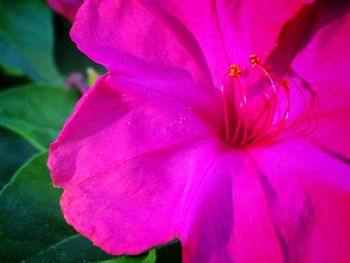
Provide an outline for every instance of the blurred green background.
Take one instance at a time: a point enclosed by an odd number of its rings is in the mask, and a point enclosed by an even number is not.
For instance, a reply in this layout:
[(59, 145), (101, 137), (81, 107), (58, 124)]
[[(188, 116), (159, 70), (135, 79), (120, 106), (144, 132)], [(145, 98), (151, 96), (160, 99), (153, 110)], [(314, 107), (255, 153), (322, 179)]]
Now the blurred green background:
[(181, 247), (178, 241), (150, 251), (136, 257), (127, 256), (116, 258), (95, 247), (91, 242), (74, 231), (65, 221), (60, 210), (59, 201), (62, 190), (53, 188), (46, 163), (49, 144), (55, 139), (74, 107), (81, 94), (78, 89), (64, 87), (65, 80), (73, 73), (78, 72), (86, 78), (87, 69), (92, 68), (99, 74), (103, 74), (105, 70), (91, 61), (84, 55), (78, 51), (69, 37), (70, 21), (52, 12), (44, 0), (0, 0), (0, 262), (91, 262), (126, 263), (181, 262)]

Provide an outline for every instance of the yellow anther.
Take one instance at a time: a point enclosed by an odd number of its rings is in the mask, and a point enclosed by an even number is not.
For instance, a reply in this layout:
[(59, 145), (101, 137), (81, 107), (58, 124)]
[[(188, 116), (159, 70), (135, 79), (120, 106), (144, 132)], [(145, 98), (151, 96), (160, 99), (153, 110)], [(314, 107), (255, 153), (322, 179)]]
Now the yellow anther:
[(236, 64), (232, 64), (231, 66), (230, 64), (228, 75), (229, 73), (229, 77), (230, 76), (237, 78), (241, 77), (242, 73), (242, 71), (240, 67)]
[(251, 63), (253, 67), (259, 64), (260, 63), (260, 59), (257, 55), (253, 54), (249, 56), (249, 60)]

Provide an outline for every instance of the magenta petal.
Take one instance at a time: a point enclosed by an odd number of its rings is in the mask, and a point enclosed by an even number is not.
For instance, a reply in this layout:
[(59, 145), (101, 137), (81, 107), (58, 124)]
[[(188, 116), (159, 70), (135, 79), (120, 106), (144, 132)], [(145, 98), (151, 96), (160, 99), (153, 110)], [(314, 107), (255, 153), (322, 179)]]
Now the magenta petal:
[[(212, 160), (206, 161), (210, 164), (206, 171), (202, 174), (200, 183), (196, 185), (191, 185), (191, 187), (195, 187), (195, 191), (188, 191), (186, 198), (187, 202), (183, 213), (183, 217), (180, 227), (180, 239), (182, 244), (183, 258), (183, 262), (229, 262), (232, 258), (232, 254), (227, 252), (226, 247), (231, 238), (233, 227), (232, 187), (233, 171), (239, 168), (239, 161), (243, 158), (239, 154), (235, 155), (231, 155), (229, 157), (222, 153)], [(236, 157), (231, 160), (232, 156)]]
[[(51, 169), (54, 183), (59, 186), (80, 182), (92, 174), (101, 173), (106, 170), (109, 165), (118, 165), (120, 162), (151, 151), (208, 136), (217, 136), (217, 130), (206, 123), (204, 119), (200, 117), (198, 112), (194, 111), (195, 104), (186, 104), (169, 95), (153, 92), (135, 92), (131, 84), (125, 89), (125, 84), (107, 76), (103, 77), (84, 95), (56, 141), (51, 146), (49, 165)], [(112, 82), (113, 87), (107, 82)]]
[(252, 155), (255, 161), (268, 205), (271, 218), (285, 258), (287, 262), (350, 262), (350, 214), (349, 210), (350, 198), (350, 162), (344, 160), (321, 149), (314, 145), (301, 141), (296, 141), (292, 143), (284, 144), (253, 150)]
[(297, 56), (292, 66), (295, 71), (307, 82), (309, 83), (318, 96), (320, 101), (320, 106), (317, 115), (319, 123), (316, 131), (313, 136), (318, 142), (329, 149), (350, 159), (350, 92), (350, 69), (348, 62), (350, 55), (350, 16), (350, 4), (335, 6), (331, 9), (327, 9), (327, 13), (316, 21), (316, 25), (314, 35), (310, 42)]
[(308, 262), (329, 262), (333, 259), (346, 262), (350, 257), (346, 251), (350, 243), (350, 215), (347, 210), (350, 194), (349, 163), (338, 156), (303, 141), (242, 151), (229, 149), (216, 139), (214, 130), (197, 112), (189, 110), (185, 103), (169, 93), (165, 94), (145, 86), (143, 93), (137, 92), (136, 84), (123, 79), (107, 75), (101, 78), (81, 101), (56, 142), (51, 146), (49, 164), (54, 183), (65, 188), (61, 203), (66, 220), (82, 233), (108, 252), (119, 255), (124, 253), (135, 254), (178, 237), (182, 241), (184, 262), (267, 262), (280, 262), (284, 260)]
[(168, 11), (161, 8), (160, 4), (150, 1), (118, 1), (108, 0), (102, 1), (90, 0), (86, 0), (83, 5), (72, 28), (71, 34), (72, 38), (80, 49), (94, 60), (104, 65), (111, 71), (124, 74), (135, 75), (138, 71), (135, 65), (139, 64), (146, 63), (148, 67), (155, 67), (158, 65), (173, 67), (179, 70), (187, 69), (195, 78), (207, 83), (211, 83), (210, 73), (198, 44), (192, 35), (179, 20), (172, 16)]
[[(155, 93), (150, 97), (148, 92), (134, 94), (132, 86), (124, 88), (106, 75), (98, 80), (94, 87), (87, 92), (79, 103), (76, 110), (65, 126), (58, 139), (51, 146), (48, 162), (55, 185), (65, 188), (61, 203), (66, 220), (78, 230), (111, 254), (139, 253), (151, 247), (165, 243), (177, 237), (181, 212), (188, 203), (187, 195), (191, 195), (207, 170), (209, 165), (208, 159), (214, 159), (222, 146), (207, 124), (194, 111), (170, 96)], [(112, 81), (113, 87), (108, 82)]]
[(208, 159), (212, 158), (218, 150), (215, 143), (207, 139), (199, 139), (186, 143), (180, 143), (138, 155), (106, 167), (102, 173), (89, 173), (89, 178), (77, 184), (71, 184), (65, 188), (61, 201), (61, 206), (67, 222), (73, 225), (78, 231), (86, 236), (99, 246), (109, 253), (118, 255), (125, 254), (138, 254), (146, 250), (173, 240), (177, 237), (184, 208), (191, 201), (185, 197), (195, 194), (196, 189), (194, 185), (200, 183), (201, 176), (208, 168)]
[[(230, 64), (237, 64), (244, 66), (249, 63), (248, 58), (250, 54), (258, 54), (263, 61), (276, 45), (281, 30), (285, 23), (295, 15), (305, 4), (313, 2), (312, 0), (297, 0), (287, 1), (263, 0), (258, 4), (253, 0), (240, 0), (232, 1), (220, 0), (216, 1), (206, 0), (187, 0), (183, 1), (171, 0), (172, 1), (158, 1), (158, 7), (178, 19), (194, 37), (200, 48), (210, 69), (214, 84), (218, 87), (222, 84), (222, 79), (227, 73)], [(143, 3), (147, 1), (138, 1)]]
[(220, 155), (212, 164), (201, 184), (197, 189), (197, 194), (189, 199), (192, 205), (187, 213), (187, 218), (184, 222), (180, 238), (183, 245), (183, 262), (188, 263), (207, 262), (211, 263), (248, 262), (282, 262), (281, 248), (276, 237), (268, 212), (265, 198), (255, 168), (247, 158), (245, 153), (237, 151), (232, 151)]
[[(252, 54), (256, 54), (264, 61), (271, 51), (275, 48), (281, 31), (286, 22), (293, 18), (305, 5), (313, 2), (313, 0), (290, 0), (286, 1), (270, 0), (263, 0), (258, 3), (254, 0), (242, 0), (232, 1), (220, 0), (213, 3), (207, 0), (208, 6), (212, 3), (213, 8), (211, 24), (218, 24), (217, 32), (222, 33), (216, 40), (222, 40), (224, 44), (224, 51), (230, 63), (237, 63), (241, 65), (248, 65), (248, 56)], [(203, 36), (202, 41), (206, 44), (202, 45), (207, 47), (207, 43), (211, 41)], [(200, 30), (198, 25), (194, 30)], [(199, 4), (203, 1), (195, 1)], [(188, 8), (184, 6), (184, 9)], [(221, 62), (219, 59), (217, 62)]]
[(81, 50), (97, 62), (106, 66), (109, 70), (125, 74), (135, 74), (135, 61), (185, 69), (191, 73), (193, 77), (207, 83), (213, 81), (216, 86), (221, 84), (223, 76), (227, 73), (228, 67), (231, 63), (247, 64), (249, 55), (253, 53), (258, 54), (263, 60), (275, 46), (281, 29), (285, 23), (299, 11), (304, 4), (312, 2), (311, 0), (284, 1), (264, 0), (258, 5), (252, 0), (226, 2), (228, 1), (159, 1), (155, 2), (142, 0), (122, 1), (104, 0), (106, 1), (87, 0), (82, 7), (73, 26), (71, 34), (73, 39)]
[(47, 0), (48, 3), (54, 11), (64, 16), (70, 20), (73, 21), (78, 10), (81, 5), (82, 5), (83, 1), (84, 0)]
[[(138, 1), (86, 0), (78, 15), (71, 36), (83, 51), (110, 70), (83, 97), (58, 138), (50, 147), (49, 165), (54, 184), (64, 188), (61, 204), (66, 220), (96, 244), (111, 254), (136, 254), (179, 237), (183, 245), (183, 263), (276, 262), (350, 262), (350, 215), (348, 208), (350, 201), (350, 169), (348, 133), (349, 107), (347, 61), (340, 56), (349, 51), (348, 16), (344, 15), (319, 30), (294, 62), (295, 73), (311, 85), (320, 98), (320, 108), (316, 113), (321, 123), (312, 138), (283, 142), (278, 139), (290, 139), (285, 135), (277, 136), (272, 145), (249, 145), (245, 148), (223, 144), (220, 139), (223, 129), (223, 109), (218, 91), (210, 83), (219, 84), (230, 63), (244, 64), (250, 54), (255, 53), (264, 60), (275, 44), (282, 26), (306, 4), (308, 0), (284, 1), (263, 0), (258, 6), (255, 1)], [(291, 85), (291, 108), (299, 110), (305, 106)], [(288, 118), (303, 122), (300, 113), (290, 113)], [(313, 112), (302, 115), (313, 116)]]
[(208, 87), (194, 82), (190, 76), (174, 70), (169, 70), (165, 68), (154, 70), (148, 67), (144, 67), (139, 73), (137, 77), (131, 78), (111, 73), (108, 83), (112, 86), (120, 86), (120, 91), (124, 91), (131, 96), (139, 97), (141, 95), (150, 102), (156, 102), (162, 101), (162, 97), (169, 98), (193, 111), (204, 120), (217, 128), (219, 133), (224, 122), (223, 117), (222, 96), (216, 89), (208, 89)]

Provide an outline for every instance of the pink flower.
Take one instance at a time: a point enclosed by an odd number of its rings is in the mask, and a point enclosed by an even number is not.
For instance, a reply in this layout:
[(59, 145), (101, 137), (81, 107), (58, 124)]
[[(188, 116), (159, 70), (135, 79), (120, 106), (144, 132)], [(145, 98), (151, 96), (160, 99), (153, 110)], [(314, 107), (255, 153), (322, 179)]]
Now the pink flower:
[(49, 163), (54, 184), (64, 189), (61, 204), (66, 221), (110, 254), (136, 254), (177, 238), (181, 239), (184, 262), (350, 262), (350, 93), (349, 89), (350, 21), (349, 4), (333, 5), (303, 0), (283, 1), (266, 0), (224, 1), (106, 1), (86, 0), (80, 10), (72, 30), (72, 37), (80, 49), (97, 62), (110, 69), (82, 98), (56, 141), (51, 145)]
[(47, 0), (48, 3), (54, 11), (60, 14), (70, 20), (73, 21), (78, 10), (84, 0)]

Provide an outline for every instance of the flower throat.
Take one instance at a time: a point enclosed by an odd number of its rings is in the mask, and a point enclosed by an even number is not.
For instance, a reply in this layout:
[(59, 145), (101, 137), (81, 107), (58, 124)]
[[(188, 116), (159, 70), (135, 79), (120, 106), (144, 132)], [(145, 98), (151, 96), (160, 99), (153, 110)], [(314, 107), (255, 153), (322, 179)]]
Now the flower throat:
[[(220, 88), (222, 95), (225, 126), (222, 137), (226, 144), (236, 147), (246, 147), (251, 146), (264, 145), (292, 137), (308, 134), (316, 128), (317, 122), (314, 113), (318, 103), (318, 98), (316, 93), (304, 82), (291, 77), (289, 81), (285, 79), (279, 79), (272, 71), (270, 67), (262, 64), (258, 56), (254, 55), (249, 55), (249, 61), (252, 69), (244, 73), (240, 66), (236, 64), (230, 65), (227, 73), (224, 77)], [(297, 105), (291, 105), (291, 97)]]

